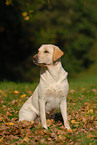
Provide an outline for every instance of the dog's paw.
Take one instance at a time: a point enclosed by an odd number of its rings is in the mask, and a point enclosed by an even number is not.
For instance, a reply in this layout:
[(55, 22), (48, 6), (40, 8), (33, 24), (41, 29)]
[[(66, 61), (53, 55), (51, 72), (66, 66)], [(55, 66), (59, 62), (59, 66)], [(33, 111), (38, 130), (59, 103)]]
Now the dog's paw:
[(67, 130), (71, 129), (70, 126), (67, 126), (66, 128)]
[(48, 127), (44, 127), (45, 130), (48, 130)]
[(47, 130), (48, 130), (48, 127), (47, 126), (43, 126), (44, 129)]

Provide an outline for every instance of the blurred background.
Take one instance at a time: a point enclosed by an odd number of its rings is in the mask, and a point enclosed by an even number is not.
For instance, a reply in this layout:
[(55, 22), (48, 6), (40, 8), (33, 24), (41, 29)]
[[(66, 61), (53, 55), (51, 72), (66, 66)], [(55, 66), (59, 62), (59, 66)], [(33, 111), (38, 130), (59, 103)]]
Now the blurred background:
[(53, 0), (0, 0), (0, 80), (23, 81), (31, 81), (38, 80), (40, 67), (35, 66), (32, 61), (32, 56), (37, 53), (37, 49), (43, 44), (52, 44), (56, 45), (64, 52), (64, 56), (62, 58), (62, 63), (65, 70), (69, 72), (69, 78), (73, 78), (81, 74), (85, 74), (96, 75), (97, 73), (97, 0), (87, 0), (89, 1), (83, 0), (59, 0), (61, 1)]

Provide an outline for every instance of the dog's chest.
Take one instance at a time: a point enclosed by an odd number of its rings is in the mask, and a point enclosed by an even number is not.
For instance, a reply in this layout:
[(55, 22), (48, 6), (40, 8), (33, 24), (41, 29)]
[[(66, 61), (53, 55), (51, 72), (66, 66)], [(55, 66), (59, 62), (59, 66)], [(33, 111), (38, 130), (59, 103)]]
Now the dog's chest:
[(46, 89), (45, 94), (46, 108), (46, 112), (52, 113), (51, 112), (58, 109), (62, 100), (65, 96), (65, 91), (62, 85), (60, 84), (53, 84), (51, 85)]
[(61, 84), (53, 84), (49, 86), (48, 87), (45, 92), (45, 95), (48, 97), (46, 98), (51, 97), (54, 99), (56, 98), (60, 98), (64, 96), (64, 89)]

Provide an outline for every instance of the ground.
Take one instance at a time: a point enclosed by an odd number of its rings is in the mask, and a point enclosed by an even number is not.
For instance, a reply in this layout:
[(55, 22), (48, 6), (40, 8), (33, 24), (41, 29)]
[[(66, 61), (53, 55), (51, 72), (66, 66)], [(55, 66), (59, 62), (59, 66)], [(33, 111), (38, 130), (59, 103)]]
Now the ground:
[(55, 119), (47, 119), (47, 123), (49, 128), (48, 131), (43, 129), (40, 122), (29, 122), (25, 121), (18, 123), (18, 114), (19, 110), (25, 101), (30, 97), (34, 90), (37, 85), (37, 83), (18, 83), (3, 81), (5, 82), (0, 82), (0, 135), (0, 145), (6, 144), (15, 145), (28, 145), (33, 144), (37, 145), (39, 144), (41, 145), (48, 144), (77, 145), (96, 145), (97, 143), (97, 77), (95, 76), (88, 76), (86, 77), (69, 80), (70, 88), (70, 89), (67, 100), (68, 104), (68, 117), (70, 124), (72, 130), (67, 131), (63, 125), (62, 118), (60, 113), (60, 109), (56, 114)]

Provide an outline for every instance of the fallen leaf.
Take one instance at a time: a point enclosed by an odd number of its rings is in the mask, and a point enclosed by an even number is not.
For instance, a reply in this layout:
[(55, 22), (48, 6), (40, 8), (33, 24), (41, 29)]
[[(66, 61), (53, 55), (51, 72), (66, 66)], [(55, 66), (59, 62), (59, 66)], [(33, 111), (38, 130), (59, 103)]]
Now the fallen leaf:
[(15, 90), (13, 93), (15, 94), (19, 94), (19, 91)]
[(12, 122), (8, 124), (11, 126), (15, 124)]
[(52, 120), (54, 119), (47, 119), (47, 125), (48, 127), (52, 125), (54, 121)]
[(18, 101), (19, 100), (14, 100), (10, 103), (13, 105), (15, 105)]
[(31, 124), (34, 124), (34, 121), (31, 121)]
[(72, 89), (71, 88), (70, 93), (74, 94), (72, 93), (75, 93), (75, 91), (76, 90)]
[(93, 109), (89, 109), (91, 110), (88, 110), (87, 114), (93, 114)]
[(4, 93), (3, 90), (0, 90), (0, 94), (3, 94)]
[(3, 138), (4, 138), (5, 137), (0, 138), (0, 142), (3, 142)]
[(12, 0), (6, 0), (5, 4), (8, 6), (12, 3)]
[(29, 16), (25, 16), (27, 17), (24, 17), (24, 20), (28, 21), (29, 20)]
[(0, 121), (4, 120), (3, 119), (3, 117), (0, 117)]
[(46, 142), (46, 140), (44, 138), (39, 141), (42, 143), (42, 144)]
[(7, 97), (7, 94), (4, 94), (4, 97)]
[(66, 139), (66, 137), (62, 135), (60, 135), (57, 137), (61, 140)]
[(57, 134), (53, 132), (51, 133), (51, 137), (57, 139)]
[(92, 91), (93, 91), (96, 96), (97, 94), (97, 89), (92, 89)]
[(71, 120), (71, 122), (73, 125), (76, 121), (75, 120)]
[(84, 91), (87, 89), (85, 88), (80, 89), (83, 91)]
[(26, 17), (24, 16), (27, 16), (27, 12), (23, 12), (22, 15), (22, 16)]
[(4, 123), (7, 125), (9, 125), (9, 123)]
[(93, 136), (90, 132), (87, 136), (87, 138), (92, 138)]
[(23, 139), (25, 142), (29, 142), (29, 138), (27, 136)]
[(24, 94), (19, 97), (22, 98), (26, 97), (26, 94)]
[(97, 126), (94, 127), (97, 128)]
[(70, 133), (72, 133), (74, 131), (71, 129), (66, 130)]
[(7, 122), (4, 124), (12, 126), (13, 125), (15, 124), (12, 122), (7, 123)]

